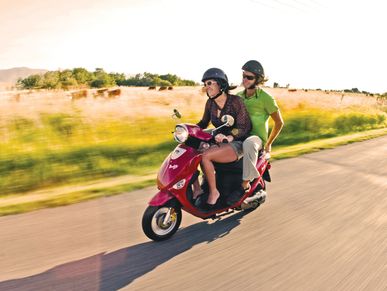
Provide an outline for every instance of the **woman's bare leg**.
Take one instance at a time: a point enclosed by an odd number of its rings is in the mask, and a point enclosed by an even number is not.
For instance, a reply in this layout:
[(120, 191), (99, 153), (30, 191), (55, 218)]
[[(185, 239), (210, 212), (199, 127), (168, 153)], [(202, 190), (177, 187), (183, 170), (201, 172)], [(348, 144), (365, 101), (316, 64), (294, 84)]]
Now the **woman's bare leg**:
[(193, 186), (193, 199), (195, 199), (200, 195), (203, 193), (203, 192), (200, 185), (199, 180), (199, 178), (198, 178), (194, 181)]
[(209, 187), (210, 193), (207, 202), (209, 204), (215, 204), (220, 195), (220, 194), (216, 187), (216, 180), (214, 171), (215, 171), (214, 167), (213, 162), (223, 163), (227, 163), (235, 161), (237, 159), (237, 155), (231, 145), (223, 144), (220, 147), (212, 148), (204, 152), (202, 159), (201, 165), (206, 177)]

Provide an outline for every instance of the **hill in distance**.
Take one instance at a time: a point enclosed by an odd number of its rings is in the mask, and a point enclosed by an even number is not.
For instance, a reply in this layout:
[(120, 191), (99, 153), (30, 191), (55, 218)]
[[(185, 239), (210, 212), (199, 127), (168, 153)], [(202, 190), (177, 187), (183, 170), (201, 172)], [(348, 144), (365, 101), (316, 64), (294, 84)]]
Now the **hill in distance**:
[(49, 70), (39, 69), (33, 69), (25, 67), (18, 67), (16, 68), (4, 69), (0, 70), (0, 83), (2, 83), (15, 84), (19, 78), (25, 78), (30, 75), (37, 74), (43, 74)]

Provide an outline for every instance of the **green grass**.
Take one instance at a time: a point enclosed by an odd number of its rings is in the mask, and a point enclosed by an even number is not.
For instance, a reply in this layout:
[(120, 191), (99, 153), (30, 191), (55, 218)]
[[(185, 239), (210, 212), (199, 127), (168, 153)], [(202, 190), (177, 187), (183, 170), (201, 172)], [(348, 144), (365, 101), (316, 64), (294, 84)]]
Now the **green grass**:
[[(171, 134), (177, 122), (195, 122), (199, 120), (199, 116), (194, 114), (182, 120), (147, 118), (135, 120), (117, 120), (112, 117), (99, 119), (91, 123), (76, 110), (71, 114), (42, 114), (38, 120), (16, 117), (10, 120), (0, 120), (0, 196), (15, 194), (21, 195), (26, 192), (38, 189), (68, 184), (79, 183), (96, 179), (130, 174), (135, 175), (141, 175), (158, 168), (165, 157), (176, 145)], [(273, 146), (278, 147), (294, 145), (324, 138), (335, 137), (354, 132), (386, 127), (386, 116), (385, 112), (371, 113), (365, 113), (357, 111), (334, 112), (303, 108), (284, 113), (285, 127)]]
[[(58, 114), (54, 115), (43, 115), (39, 121), (17, 118), (10, 120), (0, 132), (0, 196), (9, 193), (19, 193), (36, 189), (53, 186), (127, 174), (142, 174), (159, 165), (168, 153), (176, 146), (171, 133), (174, 129), (176, 121), (171, 119), (159, 120), (153, 118), (141, 119), (136, 122), (121, 120), (103, 120), (93, 124), (89, 124), (77, 114), (71, 115)], [(184, 119), (185, 123), (192, 120)]]
[(285, 125), (281, 133), (274, 143), (278, 146), (287, 145), (293, 145), (323, 138), (335, 137), (351, 133), (368, 130), (386, 127), (386, 114), (381, 112), (377, 113), (350, 112), (346, 111), (342, 112), (329, 111), (309, 108), (308, 110), (301, 110), (293, 111), (284, 114)]
[[(5, 195), (9, 200), (0, 204), (0, 216), (22, 213), (44, 208), (54, 207), (67, 205), (98, 198), (111, 196), (138, 189), (155, 184), (154, 178), (150, 179), (143, 176), (131, 177), (131, 182), (127, 183), (128, 179), (119, 179), (126, 182), (110, 183), (108, 179), (108, 185), (102, 186), (97, 184), (85, 185), (82, 190), (76, 191), (70, 190), (75, 188), (69, 187), (65, 190), (61, 189), (52, 189), (49, 191), (45, 191), (36, 197), (35, 193), (27, 194), (24, 198), (19, 195)], [(371, 130), (333, 138), (316, 140), (306, 143), (288, 146), (277, 147), (272, 154), (272, 160), (276, 160), (295, 157), (304, 154), (318, 151), (322, 149), (327, 149), (359, 141), (363, 141), (385, 135), (387, 134), (387, 128)]]
[(352, 143), (359, 142), (375, 138), (382, 136), (387, 135), (387, 128), (382, 128), (380, 129), (376, 129), (354, 133), (346, 135), (324, 139), (319, 139), (299, 144), (288, 146), (280, 146), (275, 148), (273, 155), (272, 160), (277, 160), (296, 157), (305, 154), (319, 151), (325, 149), (331, 149), (335, 147)]

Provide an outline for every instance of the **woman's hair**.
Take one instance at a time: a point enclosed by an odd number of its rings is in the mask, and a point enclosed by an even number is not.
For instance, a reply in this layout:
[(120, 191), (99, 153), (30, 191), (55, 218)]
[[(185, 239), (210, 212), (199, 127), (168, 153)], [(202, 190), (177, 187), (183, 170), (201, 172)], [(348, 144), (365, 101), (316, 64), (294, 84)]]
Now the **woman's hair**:
[(227, 94), (229, 94), (229, 86), (228, 82), (227, 82), (224, 80), (216, 78), (215, 80), (218, 84), (221, 90), (222, 91), (226, 93)]

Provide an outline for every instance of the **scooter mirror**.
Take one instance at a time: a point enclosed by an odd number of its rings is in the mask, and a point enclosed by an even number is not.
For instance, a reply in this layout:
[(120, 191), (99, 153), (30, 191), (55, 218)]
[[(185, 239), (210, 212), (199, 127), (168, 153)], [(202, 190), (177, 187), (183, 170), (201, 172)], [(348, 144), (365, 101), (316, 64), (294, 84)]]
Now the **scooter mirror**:
[(225, 122), (225, 125), (230, 127), (234, 125), (234, 118), (230, 115), (223, 115), (221, 118), (221, 120), (224, 124)]
[(180, 118), (182, 117), (180, 113), (177, 109), (173, 109), (174, 114), (171, 116), (174, 118), (182, 119)]

